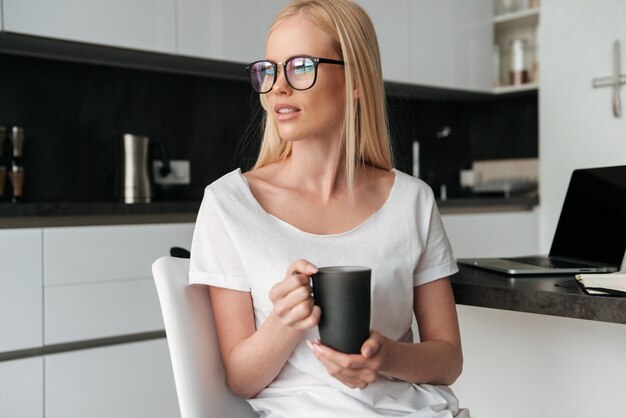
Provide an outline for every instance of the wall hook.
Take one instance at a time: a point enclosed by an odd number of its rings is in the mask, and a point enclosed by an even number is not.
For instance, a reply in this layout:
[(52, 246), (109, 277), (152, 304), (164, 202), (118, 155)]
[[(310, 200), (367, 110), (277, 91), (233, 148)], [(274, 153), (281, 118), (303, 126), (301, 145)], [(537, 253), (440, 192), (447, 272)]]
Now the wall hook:
[(620, 95), (621, 91), (621, 85), (626, 84), (626, 74), (621, 74), (621, 49), (619, 40), (615, 40), (613, 46), (613, 74), (612, 76), (597, 78), (593, 78), (593, 88), (609, 87), (613, 88), (612, 102), (613, 110), (614, 117), (620, 117), (622, 113), (621, 104), (621, 99)]

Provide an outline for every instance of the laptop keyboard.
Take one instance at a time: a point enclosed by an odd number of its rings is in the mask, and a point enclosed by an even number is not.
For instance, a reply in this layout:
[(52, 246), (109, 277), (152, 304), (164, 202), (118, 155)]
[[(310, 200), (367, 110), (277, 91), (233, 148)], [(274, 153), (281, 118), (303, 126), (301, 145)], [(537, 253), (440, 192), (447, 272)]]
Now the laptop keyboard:
[(537, 256), (530, 256), (526, 257), (522, 257), (506, 258), (506, 260), (544, 267), (545, 268), (582, 268), (589, 266), (585, 264), (565, 261), (553, 259), (553, 258)]

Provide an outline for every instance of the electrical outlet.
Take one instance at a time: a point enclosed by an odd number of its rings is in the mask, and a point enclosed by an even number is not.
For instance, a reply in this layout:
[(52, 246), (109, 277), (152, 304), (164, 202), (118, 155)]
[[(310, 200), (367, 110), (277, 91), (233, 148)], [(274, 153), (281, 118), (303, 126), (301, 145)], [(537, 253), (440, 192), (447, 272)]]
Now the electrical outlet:
[(178, 184), (183, 185), (190, 184), (190, 161), (186, 160), (171, 160), (170, 163), (171, 171), (168, 175), (164, 177), (160, 175), (160, 170), (164, 163), (160, 160), (153, 160), (153, 172), (155, 184)]

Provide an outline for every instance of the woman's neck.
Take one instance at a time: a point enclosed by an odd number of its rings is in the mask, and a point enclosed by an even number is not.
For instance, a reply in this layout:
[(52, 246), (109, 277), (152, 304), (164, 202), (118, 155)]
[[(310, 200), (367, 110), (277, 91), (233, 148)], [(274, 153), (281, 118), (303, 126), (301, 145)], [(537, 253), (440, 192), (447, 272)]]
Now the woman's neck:
[(323, 144), (311, 142), (298, 141), (293, 143), (291, 155), (283, 162), (280, 175), (294, 187), (317, 195), (324, 199), (330, 199), (334, 196), (347, 190), (344, 151), (342, 146), (338, 146), (339, 142), (331, 144)]

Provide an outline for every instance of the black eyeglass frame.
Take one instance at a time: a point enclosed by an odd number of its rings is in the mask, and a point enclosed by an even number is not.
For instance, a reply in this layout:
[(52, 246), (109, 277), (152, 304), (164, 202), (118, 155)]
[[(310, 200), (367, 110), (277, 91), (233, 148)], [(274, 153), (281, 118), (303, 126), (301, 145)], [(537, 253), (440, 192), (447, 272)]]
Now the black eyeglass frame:
[[(278, 71), (278, 66), (282, 64), (284, 76), (289, 86), (295, 90), (300, 91), (305, 91), (313, 87), (316, 83), (318, 72), (318, 65), (321, 63), (340, 65), (345, 65), (345, 62), (340, 60), (329, 59), (304, 55), (299, 55), (288, 58), (285, 62), (278, 63), (268, 60), (258, 60), (249, 64), (245, 67), (249, 74), (250, 81), (254, 90), (261, 94), (265, 94), (270, 92), (277, 81)], [(307, 58), (312, 60), (314, 64), (314, 79), (310, 86), (306, 88), (298, 88), (293, 86), (290, 81), (286, 70), (287, 64), (293, 60), (300, 58)], [(260, 91), (256, 89), (254, 84), (252, 81), (252, 67), (256, 64), (261, 62), (270, 63), (274, 70), (274, 76), (271, 85), (267, 91)]]

